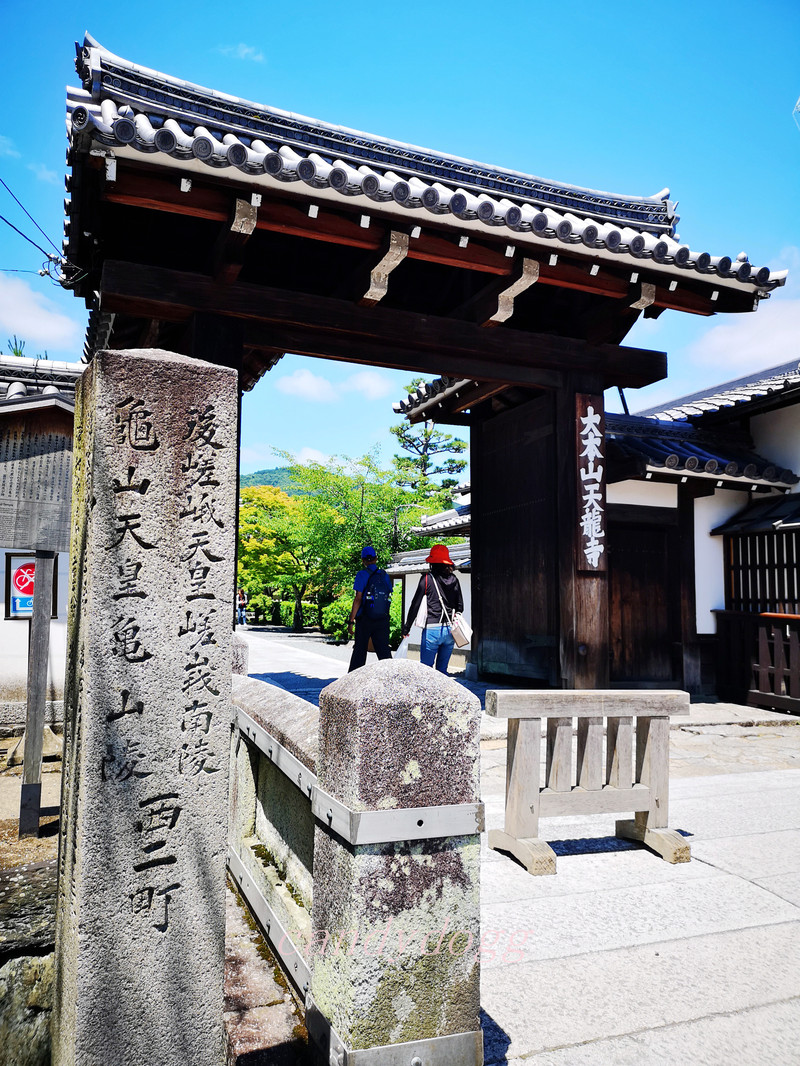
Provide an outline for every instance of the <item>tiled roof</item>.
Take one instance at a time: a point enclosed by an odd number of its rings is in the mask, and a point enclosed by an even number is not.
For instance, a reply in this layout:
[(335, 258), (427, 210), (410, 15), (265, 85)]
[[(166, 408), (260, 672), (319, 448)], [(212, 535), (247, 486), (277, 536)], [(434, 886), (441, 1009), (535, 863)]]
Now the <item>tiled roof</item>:
[(471, 383), (471, 379), (460, 379), (452, 377), (440, 377), (417, 388), (415, 392), (407, 395), (404, 399), (393, 404), (394, 413), (405, 415), (416, 409), (439, 404), (446, 399)]
[(771, 532), (800, 527), (800, 494), (792, 494), (788, 496), (760, 501), (752, 504), (711, 531), (711, 535), (765, 532)]
[(504, 230), (517, 239), (551, 247), (582, 245), (599, 257), (622, 260), (632, 265), (648, 259), (654, 273), (714, 275), (714, 284), (747, 285), (763, 293), (785, 282), (785, 273), (751, 265), (745, 257), (714, 256), (681, 243), (674, 231), (677, 220), (668, 190), (644, 197), (611, 194), (550, 181), (325, 123), (210, 90), (136, 65), (105, 50), (88, 34), (75, 62), (84, 88), (68, 90), (68, 130), (72, 142), (86, 136), (96, 149), (147, 155), (155, 162), (182, 161), (191, 168), (234, 169), (269, 188), (288, 182), (324, 198), (363, 197), (363, 203), (380, 202), (387, 211), (427, 212), (459, 226)]
[(411, 532), (420, 535), (427, 536), (440, 533), (449, 536), (459, 535), (463, 532), (469, 532), (471, 523), (470, 504), (456, 506), (449, 510), (429, 516), (423, 516), (419, 526), (412, 528)]
[(641, 416), (666, 421), (682, 421), (726, 409), (738, 407), (777, 393), (788, 392), (800, 388), (800, 365), (796, 360), (772, 368), (752, 373), (748, 375), (674, 400), (665, 405), (653, 407), (637, 413)]
[[(393, 556), (390, 565), (386, 566), (386, 571), (390, 576), (399, 577), (408, 574), (427, 572), (429, 564), (425, 561), (430, 549), (426, 548), (400, 553)], [(469, 543), (457, 545), (449, 545), (448, 550), (456, 569), (462, 572), (469, 572), (471, 568), (471, 551)]]
[(24, 399), (29, 403), (32, 399), (46, 395), (60, 394), (73, 401), (76, 383), (85, 368), (83, 364), (31, 358), (0, 355), (0, 402), (15, 400), (19, 402)]
[(680, 424), (660, 423), (651, 419), (637, 416), (606, 414), (606, 436), (609, 462), (631, 462), (640, 464), (645, 476), (690, 477), (714, 481), (717, 487), (746, 488), (750, 486), (788, 488), (798, 483), (799, 477), (790, 470), (781, 468), (756, 453), (740, 440), (705, 431), (685, 422)]

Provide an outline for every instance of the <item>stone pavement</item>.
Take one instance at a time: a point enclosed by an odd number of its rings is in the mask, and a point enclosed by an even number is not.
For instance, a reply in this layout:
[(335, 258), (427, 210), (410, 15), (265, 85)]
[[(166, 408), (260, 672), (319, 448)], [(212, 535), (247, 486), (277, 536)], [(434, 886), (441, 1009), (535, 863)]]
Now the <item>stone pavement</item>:
[[(667, 1063), (793, 1066), (800, 1061), (797, 1034), (800, 1029), (800, 737), (798, 719), (727, 704), (693, 705), (689, 718), (672, 721), (670, 826), (685, 834), (692, 847), (692, 862), (672, 866), (642, 846), (613, 837), (615, 816), (544, 818), (541, 831), (559, 856), (556, 876), (535, 878), (507, 856), (483, 848), (482, 919), (485, 950), (481, 993), (487, 1066), (629, 1066), (660, 1066)], [(323, 645), (318, 638), (270, 634), (244, 629), (251, 651), (250, 672), (315, 701), (321, 688), (346, 670), (350, 650)], [(503, 827), (505, 743), (484, 733), (482, 769), (488, 828)]]

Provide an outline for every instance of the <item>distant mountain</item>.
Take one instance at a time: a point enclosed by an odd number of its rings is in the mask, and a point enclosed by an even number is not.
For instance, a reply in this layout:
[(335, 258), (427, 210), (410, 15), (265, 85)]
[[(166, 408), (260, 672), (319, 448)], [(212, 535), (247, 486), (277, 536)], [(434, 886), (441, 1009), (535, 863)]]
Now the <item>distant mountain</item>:
[(297, 486), (291, 481), (288, 467), (278, 467), (254, 472), (240, 477), (240, 488), (269, 485), (280, 489), (290, 495), (299, 493)]

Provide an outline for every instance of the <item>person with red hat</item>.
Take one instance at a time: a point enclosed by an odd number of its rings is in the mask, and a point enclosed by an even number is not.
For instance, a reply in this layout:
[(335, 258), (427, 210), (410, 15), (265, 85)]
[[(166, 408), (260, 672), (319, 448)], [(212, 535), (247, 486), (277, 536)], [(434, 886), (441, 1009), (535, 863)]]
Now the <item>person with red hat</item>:
[(454, 572), (454, 565), (446, 545), (437, 543), (431, 548), (426, 560), (430, 565), (429, 573), (422, 574), (411, 602), (403, 632), (405, 638), (414, 624), (423, 624), (423, 629), (420, 648), (420, 662), (446, 673), (455, 642), (449, 626), (454, 614), (463, 612), (463, 598), (459, 580)]

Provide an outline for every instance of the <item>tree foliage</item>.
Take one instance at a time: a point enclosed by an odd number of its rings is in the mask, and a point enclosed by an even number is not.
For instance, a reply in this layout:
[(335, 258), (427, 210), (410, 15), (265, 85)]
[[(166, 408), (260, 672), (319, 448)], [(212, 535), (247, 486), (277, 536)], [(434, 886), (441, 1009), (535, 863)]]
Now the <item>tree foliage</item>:
[(397, 484), (395, 471), (381, 469), (370, 454), (358, 460), (334, 459), (327, 464), (296, 462), (291, 455), (282, 453), (299, 494), (291, 496), (271, 486), (248, 487), (241, 491), (239, 526), (239, 584), (252, 596), (271, 590), (283, 598), (290, 596), (295, 600), (295, 625), (302, 626), (302, 599), (314, 596), (321, 609), (352, 588), (353, 577), (361, 566), (361, 549), (367, 544), (374, 546), (380, 565), (386, 565), (393, 553), (420, 544), (410, 531), (430, 504)]

